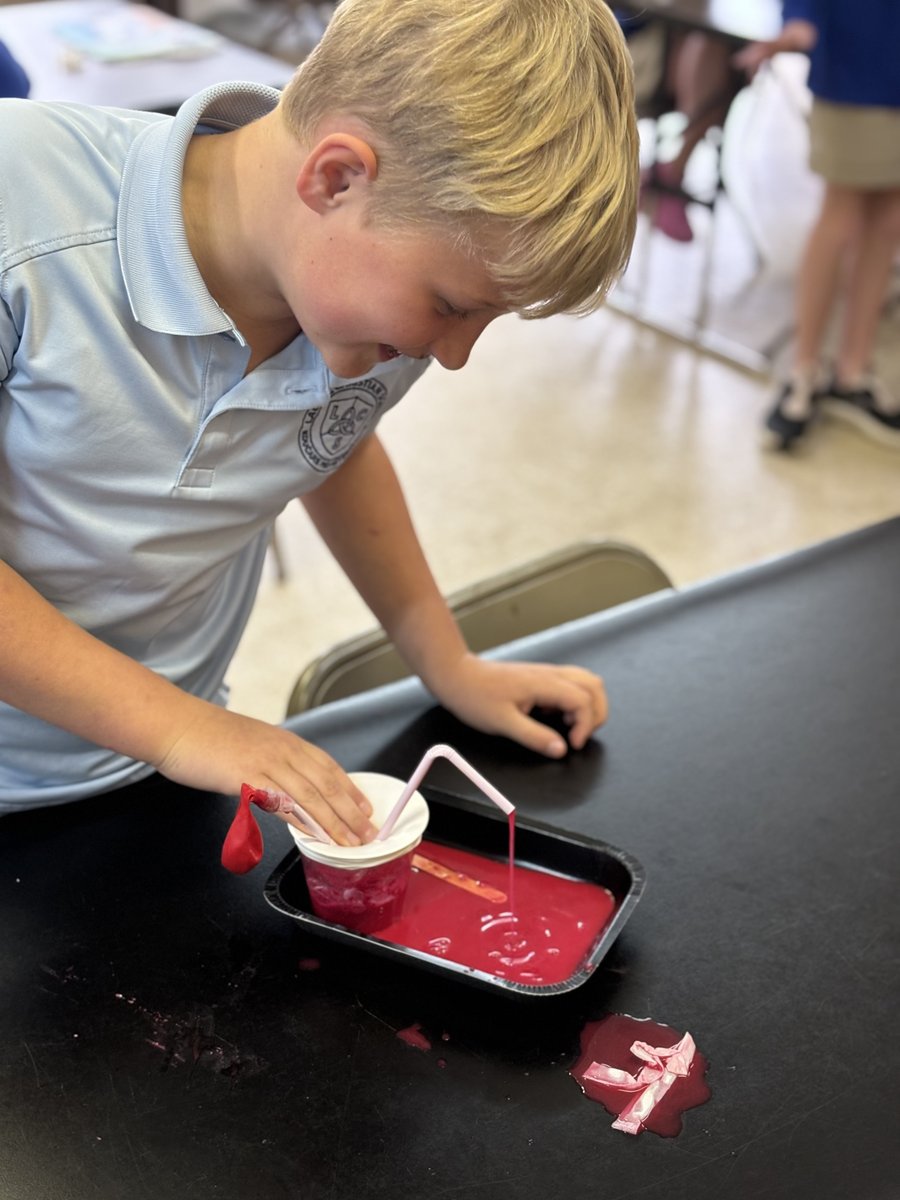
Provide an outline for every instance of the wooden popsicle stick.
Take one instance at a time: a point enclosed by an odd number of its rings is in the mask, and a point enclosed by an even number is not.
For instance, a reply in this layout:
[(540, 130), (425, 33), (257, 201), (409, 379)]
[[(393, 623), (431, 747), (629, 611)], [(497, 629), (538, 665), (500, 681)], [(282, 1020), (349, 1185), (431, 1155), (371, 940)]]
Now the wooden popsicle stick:
[(501, 903), (507, 901), (507, 895), (501, 891), (443, 865), (419, 854), (414, 854), (411, 866), (481, 898), (496, 903)]

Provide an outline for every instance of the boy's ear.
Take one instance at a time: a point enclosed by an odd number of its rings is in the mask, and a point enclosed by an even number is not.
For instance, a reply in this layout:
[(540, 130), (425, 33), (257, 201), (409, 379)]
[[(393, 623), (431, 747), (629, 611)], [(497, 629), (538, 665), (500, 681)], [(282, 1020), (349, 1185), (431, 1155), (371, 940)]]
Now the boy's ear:
[(336, 132), (324, 136), (307, 155), (302, 164), (296, 182), (296, 190), (301, 200), (313, 211), (323, 214), (341, 202), (341, 197), (353, 187), (366, 186), (376, 178), (378, 170), (377, 156), (369, 143), (351, 134)]

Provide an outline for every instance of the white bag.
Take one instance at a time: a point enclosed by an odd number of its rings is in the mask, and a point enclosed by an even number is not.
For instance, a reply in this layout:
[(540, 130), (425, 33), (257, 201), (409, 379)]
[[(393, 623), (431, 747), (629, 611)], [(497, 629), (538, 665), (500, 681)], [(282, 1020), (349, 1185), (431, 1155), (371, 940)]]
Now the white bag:
[(810, 229), (818, 213), (825, 183), (809, 169), (808, 115), (812, 98), (806, 86), (809, 59), (803, 54), (779, 54), (734, 99), (724, 125), (721, 164), (722, 181), (728, 197), (750, 232), (760, 256), (771, 273), (790, 277), (796, 272)]

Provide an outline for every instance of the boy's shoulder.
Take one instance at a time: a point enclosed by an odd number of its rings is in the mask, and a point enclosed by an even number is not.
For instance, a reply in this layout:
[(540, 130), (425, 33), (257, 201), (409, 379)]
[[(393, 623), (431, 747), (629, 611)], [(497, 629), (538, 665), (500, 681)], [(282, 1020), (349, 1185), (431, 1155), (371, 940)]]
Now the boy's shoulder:
[(7, 266), (16, 247), (32, 243), (52, 232), (61, 237), (113, 218), (125, 162), (134, 139), (149, 123), (172, 120), (159, 114), (32, 100), (4, 99), (0, 101), (0, 160), (4, 165), (0, 186), (0, 243)]
[(82, 171), (94, 170), (106, 163), (115, 170), (123, 160), (134, 138), (148, 124), (162, 121), (171, 122), (172, 118), (161, 114), (116, 108), (10, 98), (0, 100), (0, 154), (5, 165), (4, 178), (14, 185), (18, 173), (29, 170), (29, 164), (60, 171), (67, 177)]

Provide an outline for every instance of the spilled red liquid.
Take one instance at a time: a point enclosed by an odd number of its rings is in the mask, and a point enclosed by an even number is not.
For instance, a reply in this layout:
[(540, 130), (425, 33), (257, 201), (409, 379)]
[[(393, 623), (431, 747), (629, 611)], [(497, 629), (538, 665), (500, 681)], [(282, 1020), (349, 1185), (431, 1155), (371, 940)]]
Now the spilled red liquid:
[(507, 893), (506, 903), (492, 903), (419, 870), (412, 873), (401, 915), (374, 935), (380, 939), (521, 984), (548, 985), (564, 982), (579, 969), (616, 909), (615, 901), (609, 890), (588, 882), (569, 879), (426, 841), (419, 848), (421, 853), (452, 869)]
[(410, 1046), (420, 1050), (426, 1051), (432, 1049), (432, 1043), (422, 1031), (421, 1024), (417, 1022), (408, 1027), (397, 1031), (396, 1036)]
[[(612, 1116), (618, 1116), (634, 1097), (634, 1093), (616, 1089), (592, 1079), (585, 1079), (585, 1073), (595, 1062), (622, 1069), (635, 1076), (645, 1064), (629, 1049), (635, 1041), (643, 1041), (654, 1047), (668, 1047), (677, 1043), (683, 1035), (667, 1026), (625, 1015), (611, 1014), (601, 1019), (587, 1024), (581, 1033), (581, 1055), (569, 1072), (582, 1087), (589, 1099), (599, 1102)], [(688, 1075), (676, 1080), (643, 1122), (643, 1128), (664, 1137), (675, 1137), (681, 1132), (683, 1111), (705, 1103), (711, 1094), (704, 1077), (708, 1064), (704, 1056), (697, 1049)]]

